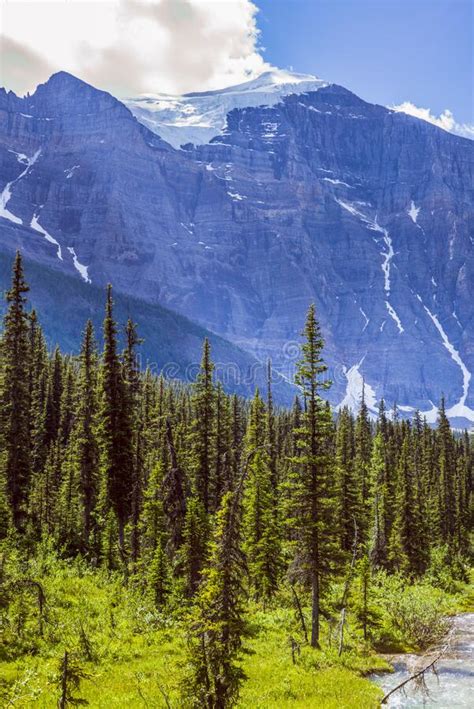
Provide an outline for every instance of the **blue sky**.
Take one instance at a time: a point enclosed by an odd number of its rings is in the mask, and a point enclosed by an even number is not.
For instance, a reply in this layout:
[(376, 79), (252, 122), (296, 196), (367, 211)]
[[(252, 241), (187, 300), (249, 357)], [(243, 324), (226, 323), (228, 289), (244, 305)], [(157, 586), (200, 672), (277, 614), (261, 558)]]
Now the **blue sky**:
[(429, 108), (437, 115), (447, 108), (453, 112), (459, 122), (473, 122), (473, 4), (471, 0), (254, 0), (260, 11), (256, 18), (261, 33), (260, 42), (265, 48), (264, 57), (267, 61), (283, 68), (293, 67), (295, 71), (314, 73), (322, 78), (342, 85), (369, 101), (389, 105), (410, 101), (417, 105)]

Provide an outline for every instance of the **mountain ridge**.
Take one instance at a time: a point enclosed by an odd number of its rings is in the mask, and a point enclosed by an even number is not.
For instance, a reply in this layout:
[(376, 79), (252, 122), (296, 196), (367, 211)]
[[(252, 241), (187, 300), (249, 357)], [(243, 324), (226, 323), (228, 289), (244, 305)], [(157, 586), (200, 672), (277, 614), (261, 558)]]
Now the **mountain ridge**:
[[(327, 341), (327, 353), (335, 382), (331, 396), (335, 404), (360, 398), (361, 378), (374, 390), (374, 401), (384, 397), (399, 403), (407, 416), (417, 407), (428, 413), (446, 388), (449, 410), (474, 418), (469, 374), (474, 368), (472, 308), (469, 293), (473, 279), (472, 246), (472, 142), (414, 118), (365, 102), (345, 88), (329, 84), (314, 92), (284, 96), (276, 105), (236, 108), (228, 113), (225, 130), (209, 142), (176, 150), (140, 124), (118, 100), (90, 87), (60, 102), (52, 85), (40, 92), (40, 108), (30, 96), (31, 118), (23, 117), (18, 102), (0, 97), (0, 186), (14, 183), (4, 209), (23, 221), (23, 227), (46, 239), (45, 232), (62, 247), (63, 259), (53, 264), (81, 277), (70, 248), (96, 285), (111, 280), (117, 289), (176, 310), (252, 352), (259, 360), (271, 356), (278, 368), (290, 367), (286, 355), (310, 301), (316, 302)], [(26, 164), (18, 164), (28, 148), (29, 161), (39, 148), (42, 154), (19, 181)], [(61, 119), (45, 114), (60, 103)], [(72, 76), (58, 77), (73, 87)]]

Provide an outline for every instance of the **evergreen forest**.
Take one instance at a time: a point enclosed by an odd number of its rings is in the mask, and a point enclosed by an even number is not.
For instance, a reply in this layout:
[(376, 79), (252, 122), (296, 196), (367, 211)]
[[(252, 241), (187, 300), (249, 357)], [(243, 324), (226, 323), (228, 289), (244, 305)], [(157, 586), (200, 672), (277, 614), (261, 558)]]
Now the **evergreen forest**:
[(305, 323), (295, 323), (295, 334), (302, 333), (296, 383), (298, 393), (290, 410), (275, 405), (271, 362), (267, 387), (248, 400), (226, 392), (216, 378), (209, 342), (203, 342), (199, 372), (192, 383), (169, 381), (140, 366), (141, 337), (133, 321), (116, 323), (112, 288), (105, 293), (103, 330), (95, 333), (90, 320), (77, 335), (77, 355), (49, 348), (41, 329), (41, 314), (29, 309), (27, 279), (19, 252), (14, 263), (0, 343), (0, 703), (6, 707), (197, 707), (206, 709), (288, 707), (378, 707), (383, 694), (366, 676), (390, 668), (382, 653), (408, 650), (423, 651), (439, 641), (447, 631), (447, 616), (472, 606), (471, 566), (473, 442), (469, 433), (452, 430), (441, 399), (435, 428), (416, 413), (409, 422), (381, 400), (377, 418), (370, 413), (362, 395), (359, 411), (333, 410), (324, 398), (329, 386), (323, 340), (314, 305), (310, 305)]

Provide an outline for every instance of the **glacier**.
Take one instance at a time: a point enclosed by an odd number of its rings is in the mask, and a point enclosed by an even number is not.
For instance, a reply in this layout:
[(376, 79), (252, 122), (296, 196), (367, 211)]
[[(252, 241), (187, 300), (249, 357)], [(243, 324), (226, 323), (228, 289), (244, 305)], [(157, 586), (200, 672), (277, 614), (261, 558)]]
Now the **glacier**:
[[(224, 132), (228, 113), (234, 109), (262, 106), (273, 106), (292, 93), (298, 94), (316, 91), (329, 84), (312, 75), (296, 73), (275, 68), (247, 82), (219, 90), (180, 95), (154, 94), (147, 94), (123, 100), (125, 104), (139, 121), (174, 147), (179, 148), (187, 143), (200, 144), (208, 143), (214, 138)], [(270, 138), (275, 136), (274, 125), (272, 130), (267, 132), (263, 137)]]

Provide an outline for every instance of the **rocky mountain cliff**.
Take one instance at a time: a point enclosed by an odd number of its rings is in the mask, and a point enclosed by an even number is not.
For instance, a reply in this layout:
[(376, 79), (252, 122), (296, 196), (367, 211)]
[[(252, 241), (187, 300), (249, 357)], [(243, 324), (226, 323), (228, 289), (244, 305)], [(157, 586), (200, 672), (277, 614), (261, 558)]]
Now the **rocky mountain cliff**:
[(356, 405), (365, 379), (366, 398), (373, 409), (381, 396), (408, 415), (417, 406), (432, 420), (434, 407), (443, 393), (454, 422), (474, 421), (474, 363), (473, 158), (473, 143), (401, 113), (366, 103), (342, 87), (318, 83), (311, 92), (303, 81), (301, 93), (278, 94), (278, 102), (262, 106), (243, 106), (240, 86), (238, 107), (228, 112), (225, 128), (208, 142), (208, 136), (177, 150), (137, 120), (121, 102), (62, 72), (24, 99), (0, 92), (0, 256), (6, 243), (22, 244), (34, 261), (60, 271), (82, 286), (102, 286), (110, 280), (118, 290), (149, 304), (160, 304), (177, 311), (236, 344), (261, 360), (270, 355), (284, 376), (291, 377), (296, 355), (295, 342), (309, 303), (315, 301), (326, 339), (326, 354), (334, 384), (329, 395), (334, 403)]

